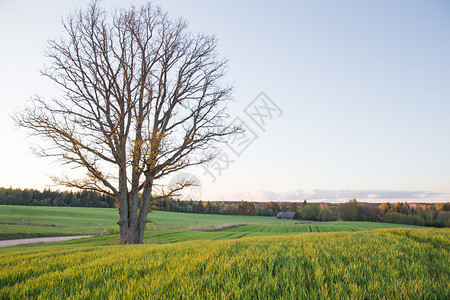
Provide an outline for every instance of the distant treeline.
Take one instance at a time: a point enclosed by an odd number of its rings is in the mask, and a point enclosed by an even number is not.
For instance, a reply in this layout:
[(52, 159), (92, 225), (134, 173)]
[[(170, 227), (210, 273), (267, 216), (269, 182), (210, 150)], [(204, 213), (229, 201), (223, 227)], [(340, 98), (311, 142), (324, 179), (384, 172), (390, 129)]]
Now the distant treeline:
[(338, 220), (349, 221), (363, 221), (382, 222), (439, 227), (450, 227), (450, 202), (444, 203), (426, 204), (418, 203), (408, 204), (407, 202), (387, 203), (358, 203), (356, 199), (352, 199), (345, 203), (334, 204), (320, 203), (294, 202), (221, 202), (183, 201), (167, 198), (165, 199), (153, 200), (152, 210), (164, 210), (180, 212), (216, 214), (243, 215), (275, 216), (280, 212), (296, 212), (300, 214), (301, 219), (316, 221), (334, 221)]
[(53, 191), (49, 189), (45, 189), (42, 191), (31, 189), (24, 189), (0, 188), (0, 205), (15, 205), (38, 206), (54, 206), (87, 207), (99, 207), (108, 208), (115, 207), (116, 200), (113, 198), (106, 195), (95, 192), (87, 191), (74, 192), (68, 191)]
[[(450, 227), (450, 202), (430, 204), (401, 202), (393, 203), (359, 203), (355, 198), (345, 203), (333, 204), (323, 203), (291, 202), (252, 202), (242, 201), (238, 202), (182, 201), (171, 198), (154, 198), (150, 209), (180, 212), (210, 214), (239, 215), (268, 216), (275, 216), (280, 212), (297, 212), (302, 219), (316, 221), (333, 221), (337, 220), (350, 221), (363, 221), (382, 222), (439, 227)], [(24, 189), (0, 188), (0, 205), (62, 206), (81, 207), (97, 207), (114, 208), (117, 200), (109, 196), (95, 192), (85, 191), (78, 192), (60, 191)]]

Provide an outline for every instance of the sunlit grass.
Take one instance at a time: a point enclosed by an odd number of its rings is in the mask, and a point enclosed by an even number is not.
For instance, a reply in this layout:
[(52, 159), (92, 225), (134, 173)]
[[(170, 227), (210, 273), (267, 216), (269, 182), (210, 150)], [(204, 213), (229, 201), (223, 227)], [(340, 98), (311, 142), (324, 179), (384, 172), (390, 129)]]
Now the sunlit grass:
[(41, 297), (47, 299), (65, 298), (82, 299), (88, 298), (169, 299), (175, 298), (280, 299), (376, 298), (395, 299), (448, 299), (450, 295), (450, 229), (383, 229), (371, 231), (323, 233), (309, 233), (279, 236), (255, 237), (217, 241), (193, 241), (162, 245), (108, 246), (53, 245), (24, 247), (14, 252), (0, 254), (0, 299), (17, 299)]

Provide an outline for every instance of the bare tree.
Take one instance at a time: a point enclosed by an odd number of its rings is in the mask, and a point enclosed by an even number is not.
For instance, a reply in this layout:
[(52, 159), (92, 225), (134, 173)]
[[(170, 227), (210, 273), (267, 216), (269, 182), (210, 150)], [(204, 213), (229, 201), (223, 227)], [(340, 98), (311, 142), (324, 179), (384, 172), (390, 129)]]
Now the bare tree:
[[(80, 179), (53, 177), (56, 183), (67, 187), (98, 191), (116, 197), (119, 214), (120, 236), (122, 243), (142, 243), (152, 195), (157, 181), (167, 175), (189, 166), (205, 163), (214, 157), (205, 156), (194, 159), (193, 154), (239, 129), (224, 125), (228, 117), (225, 108), (231, 94), (231, 87), (221, 85), (227, 62), (219, 59), (216, 50), (217, 41), (214, 37), (189, 34), (185, 20), (172, 21), (160, 8), (148, 4), (142, 7), (116, 11), (113, 15), (109, 15), (94, 1), (87, 10), (81, 10), (70, 16), (63, 23), (67, 35), (59, 40), (50, 40), (46, 55), (51, 63), (41, 72), (60, 87), (62, 93), (60, 98), (45, 100), (37, 96), (32, 99), (29, 106), (13, 117), (17, 125), (29, 129), (32, 135), (43, 137), (46, 141), (37, 151), (40, 156), (54, 157), (69, 165), (86, 169), (87, 177)], [(192, 183), (180, 182), (179, 189)]]

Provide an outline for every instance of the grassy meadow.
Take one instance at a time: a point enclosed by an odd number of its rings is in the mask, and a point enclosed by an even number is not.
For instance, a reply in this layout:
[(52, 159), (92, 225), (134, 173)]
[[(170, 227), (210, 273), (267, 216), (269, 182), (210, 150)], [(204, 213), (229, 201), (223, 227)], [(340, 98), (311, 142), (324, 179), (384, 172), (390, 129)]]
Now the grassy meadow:
[[(224, 216), (191, 214), (157, 211), (149, 215), (153, 228), (145, 233), (144, 245), (118, 245), (119, 235), (100, 235), (72, 241), (0, 248), (0, 299), (84, 299), (88, 298), (103, 299), (197, 299), (201, 298), (224, 299), (337, 299), (345, 298), (368, 299), (378, 298), (391, 299), (450, 299), (450, 229), (439, 229), (383, 223), (357, 222), (329, 222), (321, 223), (278, 220), (272, 217)], [(33, 224), (24, 227), (24, 232), (51, 235), (100, 233), (98, 222), (113, 227), (117, 219), (117, 211), (113, 209), (0, 206), (0, 236), (11, 236), (21, 224), (14, 224), (23, 219)]]
[[(109, 208), (91, 208), (57, 207), (17, 206), (0, 205), (0, 240), (19, 238), (49, 236), (99, 234), (109, 227), (116, 227), (118, 219), (118, 210)], [(211, 215), (180, 213), (161, 211), (155, 211), (148, 215), (152, 222), (150, 227), (156, 229), (163, 229), (184, 227), (202, 229), (210, 229), (211, 227), (229, 224), (250, 224), (257, 223), (261, 224), (280, 223), (286, 223), (271, 217), (259, 217), (216, 215)], [(20, 235), (22, 228), (22, 219), (24, 223), (22, 235)], [(98, 223), (102, 223), (101, 229)]]
[[(324, 232), (359, 231), (379, 229), (382, 228), (420, 228), (416, 226), (401, 225), (382, 223), (360, 222), (330, 222), (322, 223), (304, 224), (300, 223), (296, 224), (292, 223), (278, 224), (264, 224), (240, 225), (226, 228), (219, 230), (204, 231), (194, 230), (161, 230), (149, 231), (145, 233), (144, 243), (171, 243), (183, 241), (200, 240), (212, 240), (237, 239), (247, 237), (269, 236), (280, 235), (294, 235), (302, 233), (317, 232), (315, 233)], [(110, 238), (110, 242), (113, 242), (114, 240)]]
[(115, 245), (52, 244), (21, 247), (0, 252), (0, 299), (18, 299), (31, 298), (54, 299), (116, 298), (137, 299), (185, 299), (206, 298), (229, 299), (333, 299), (346, 298), (369, 299), (375, 298), (394, 299), (448, 299), (450, 295), (450, 229), (382, 229), (372, 231), (317, 233), (255, 237), (216, 241), (193, 241), (168, 244), (154, 244), (125, 246)]
[[(148, 225), (148, 229), (154, 229), (146, 232), (145, 242), (173, 242), (199, 239), (204, 240), (229, 239), (253, 236), (260, 236), (314, 232), (355, 231), (389, 228), (419, 228), (415, 226), (384, 223), (360, 222), (325, 222), (321, 223), (298, 221), (278, 220), (274, 217), (195, 214), (160, 211), (154, 211), (148, 216), (151, 221)], [(0, 240), (35, 237), (71, 235), (101, 235), (110, 228), (118, 228), (117, 222), (118, 218), (118, 213), (116, 209), (106, 208), (39, 207), (29, 206), (12, 206), (0, 205)], [(117, 235), (103, 240), (118, 240)], [(25, 223), (22, 229), (22, 219)]]

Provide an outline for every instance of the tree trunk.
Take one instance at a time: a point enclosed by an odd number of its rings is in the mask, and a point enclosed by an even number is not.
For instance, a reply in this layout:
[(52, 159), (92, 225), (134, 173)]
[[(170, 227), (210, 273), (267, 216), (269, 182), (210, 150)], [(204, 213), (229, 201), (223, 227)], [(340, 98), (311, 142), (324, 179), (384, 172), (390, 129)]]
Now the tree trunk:
[[(151, 193), (152, 189), (153, 179), (147, 179), (142, 196), (139, 208), (139, 210), (129, 210), (129, 215), (128, 222), (124, 222), (122, 225), (119, 220), (120, 230), (120, 239), (122, 244), (142, 244), (143, 242), (144, 235), (151, 199)], [(127, 200), (129, 201), (137, 201), (137, 197), (130, 196), (133, 197)]]
[(129, 226), (126, 230), (122, 230), (122, 226), (120, 232), (120, 239), (122, 244), (142, 244), (144, 236), (145, 228), (147, 221), (148, 209), (147, 212), (142, 214), (143, 218), (142, 219), (140, 218), (138, 222), (137, 226)]
[(118, 223), (120, 230), (120, 237), (122, 244), (125, 236), (127, 236), (129, 229), (128, 216), (129, 218), (128, 196), (127, 185), (126, 170), (121, 168), (119, 175), (119, 186), (118, 201), (119, 219)]

